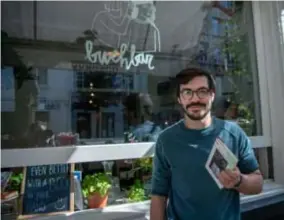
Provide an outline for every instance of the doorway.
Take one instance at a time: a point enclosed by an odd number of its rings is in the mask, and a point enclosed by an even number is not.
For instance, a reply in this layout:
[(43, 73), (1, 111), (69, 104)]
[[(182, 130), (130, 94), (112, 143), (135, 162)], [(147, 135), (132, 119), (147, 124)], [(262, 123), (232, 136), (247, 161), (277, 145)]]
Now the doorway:
[(77, 113), (76, 128), (76, 132), (79, 134), (80, 138), (91, 138), (91, 118), (90, 113)]

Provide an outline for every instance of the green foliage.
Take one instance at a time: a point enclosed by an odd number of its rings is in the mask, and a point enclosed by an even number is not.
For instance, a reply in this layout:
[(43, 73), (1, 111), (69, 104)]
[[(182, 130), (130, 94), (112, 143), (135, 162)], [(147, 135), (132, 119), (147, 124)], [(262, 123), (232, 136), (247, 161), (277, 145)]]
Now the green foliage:
[(129, 191), (128, 190), (128, 195), (127, 197), (130, 203), (131, 202), (137, 202), (144, 201), (148, 198), (145, 196), (145, 192), (143, 184), (140, 182), (142, 181), (136, 180), (134, 185), (132, 186), (131, 187)]
[(110, 190), (111, 185), (109, 177), (106, 174), (102, 173), (98, 173), (91, 175), (87, 175), (84, 179), (82, 185), (83, 190), (83, 194), (86, 198), (87, 197), (92, 194), (97, 192), (98, 193), (102, 196), (105, 196), (108, 192), (109, 188)]
[(232, 82), (235, 80), (243, 78), (247, 78), (250, 82), (251, 78), (251, 72), (250, 65), (251, 63), (249, 53), (248, 27), (244, 19), (242, 10), (242, 5), (238, 5), (240, 6), (236, 8), (236, 13), (231, 18), (227, 20), (225, 25), (230, 28), (226, 32), (226, 39), (222, 49), (224, 54), (229, 54), (234, 61), (234, 66), (228, 68), (225, 74), (232, 77), (231, 81), (234, 89), (233, 102), (239, 103), (238, 110), (239, 114), (243, 120), (244, 118), (248, 124), (252, 122), (253, 117), (250, 106), (246, 103), (238, 85)]
[(241, 11), (239, 11), (235, 13), (235, 15), (230, 19), (226, 20), (226, 26), (230, 28), (226, 32), (226, 39), (222, 49), (224, 54), (230, 54), (231, 58), (233, 59), (235, 64), (233, 68), (229, 69), (226, 74), (228, 75), (235, 76), (243, 76), (248, 75), (249, 67), (249, 58), (248, 47), (247, 30), (245, 29), (246, 25), (242, 23), (242, 15)]
[(249, 108), (250, 107), (248, 107), (244, 104), (240, 104), (238, 108), (238, 110), (239, 114), (243, 117), (242, 118), (249, 120), (253, 119), (252, 118), (252, 114)]
[(153, 162), (152, 157), (145, 157), (147, 158), (143, 158), (137, 159), (136, 164), (136, 166), (140, 167), (143, 170), (141, 171), (147, 172), (151, 172), (152, 170), (152, 164)]
[(9, 181), (8, 188), (9, 190), (13, 190), (20, 191), (21, 187), (21, 184), (23, 180), (23, 173), (18, 173), (20, 174), (12, 174), (12, 175)]

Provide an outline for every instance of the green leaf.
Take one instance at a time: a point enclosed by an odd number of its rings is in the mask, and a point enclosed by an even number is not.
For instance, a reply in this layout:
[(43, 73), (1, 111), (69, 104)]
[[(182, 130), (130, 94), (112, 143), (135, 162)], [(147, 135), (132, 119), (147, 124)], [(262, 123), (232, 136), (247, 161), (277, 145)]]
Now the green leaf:
[(130, 190), (128, 192), (128, 200), (131, 202), (136, 202), (143, 201), (147, 199), (145, 195), (145, 192), (143, 184), (138, 180), (136, 180), (133, 186), (131, 186)]
[(84, 196), (86, 197), (93, 193), (97, 192), (98, 193), (102, 196), (106, 195), (111, 186), (109, 177), (104, 173), (97, 173), (92, 175), (88, 175), (83, 179), (82, 186), (83, 190), (85, 191)]

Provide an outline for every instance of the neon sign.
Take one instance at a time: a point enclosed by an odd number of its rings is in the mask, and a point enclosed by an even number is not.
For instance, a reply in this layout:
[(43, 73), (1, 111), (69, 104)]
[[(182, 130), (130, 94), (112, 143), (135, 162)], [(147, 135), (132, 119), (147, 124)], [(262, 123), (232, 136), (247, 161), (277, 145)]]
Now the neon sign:
[(130, 50), (130, 56), (129, 58), (125, 57), (125, 54), (128, 48), (126, 44), (122, 44), (119, 52), (115, 52), (111, 53), (108, 51), (93, 51), (94, 46), (92, 41), (90, 40), (89, 40), (85, 42), (86, 58), (89, 62), (94, 63), (99, 63), (102, 65), (108, 65), (112, 62), (120, 65), (120, 67), (125, 67), (126, 70), (129, 70), (132, 66), (136, 67), (140, 65), (141, 64), (146, 64), (150, 70), (154, 70), (154, 66), (152, 64), (154, 58), (152, 54), (138, 53), (136, 53), (136, 47), (135, 45), (131, 45)]
[[(160, 33), (155, 23), (156, 15), (156, 7), (152, 0), (145, 1), (112, 2), (104, 2), (104, 9), (98, 12), (93, 19), (91, 30), (97, 38), (93, 40), (86, 40), (85, 45), (86, 59), (92, 63), (98, 63), (102, 65), (117, 64), (128, 70), (132, 67), (136, 67), (140, 65), (147, 65), (150, 70), (154, 69), (153, 63), (154, 57), (152, 53), (161, 52)], [(106, 46), (113, 48), (120, 48), (112, 52), (108, 51), (96, 51), (94, 48), (94, 42), (97, 41)], [(97, 34), (99, 30), (104, 35)]]

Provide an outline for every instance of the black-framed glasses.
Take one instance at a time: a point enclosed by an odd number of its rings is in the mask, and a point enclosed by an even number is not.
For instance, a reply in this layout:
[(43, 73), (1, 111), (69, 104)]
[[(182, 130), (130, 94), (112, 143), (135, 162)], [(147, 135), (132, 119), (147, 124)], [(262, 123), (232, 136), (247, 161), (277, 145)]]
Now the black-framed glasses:
[(208, 97), (211, 93), (211, 90), (207, 88), (202, 88), (200, 89), (199, 89), (195, 91), (194, 91), (190, 89), (184, 89), (180, 92), (181, 96), (185, 99), (192, 99), (195, 93), (199, 99), (203, 99)]

